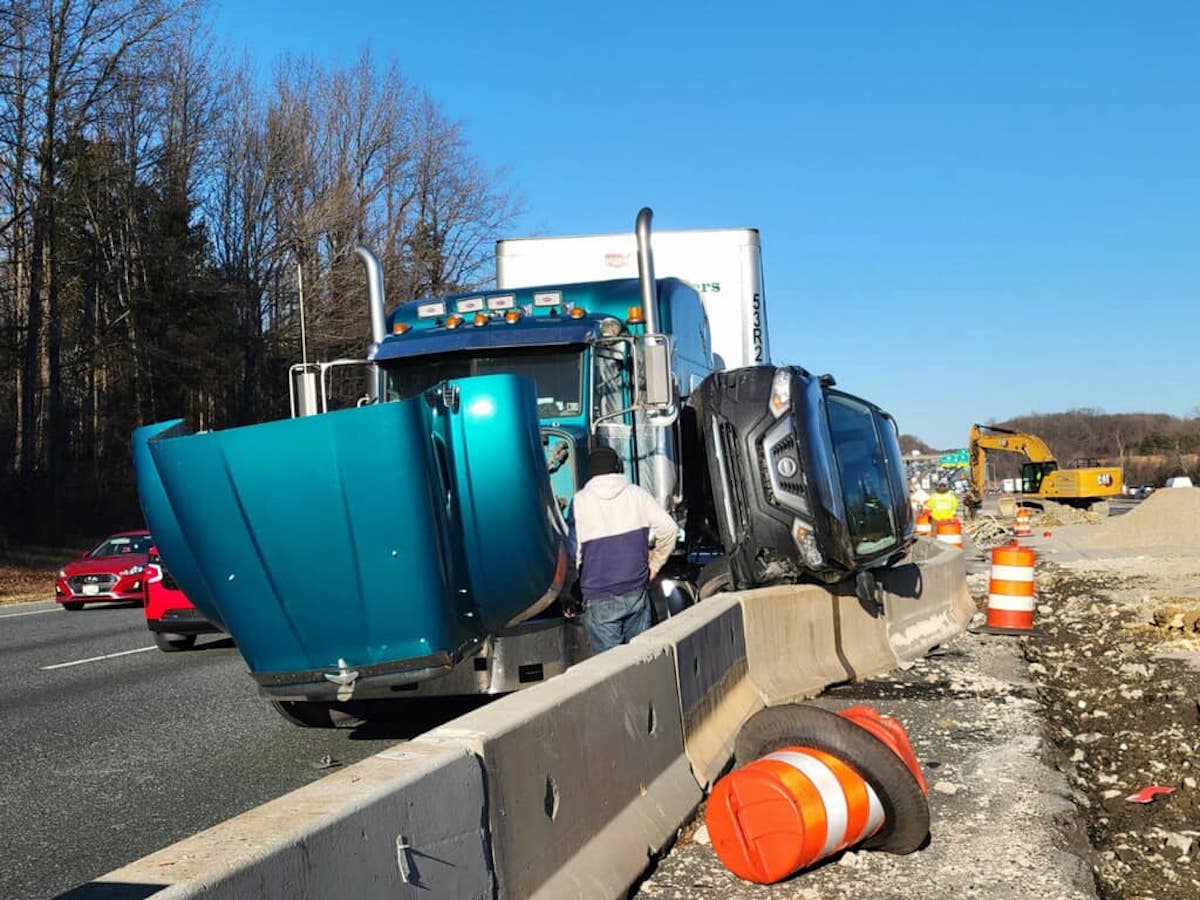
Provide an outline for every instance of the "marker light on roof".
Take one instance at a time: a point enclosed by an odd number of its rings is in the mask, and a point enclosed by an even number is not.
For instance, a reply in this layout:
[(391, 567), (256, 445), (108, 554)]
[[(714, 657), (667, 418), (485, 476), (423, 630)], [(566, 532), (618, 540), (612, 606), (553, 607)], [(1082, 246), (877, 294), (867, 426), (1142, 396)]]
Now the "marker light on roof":
[(439, 316), (444, 315), (446, 311), (445, 302), (443, 301), (432, 302), (419, 304), (417, 308), (418, 318), (433, 318)]
[(463, 317), (456, 314), (451, 315), (446, 317), (445, 322), (445, 327), (452, 329), (459, 327), (463, 322)]
[(570, 309), (569, 316), (574, 319), (581, 319), (586, 315), (586, 311), (583, 307), (575, 306)]
[(488, 297), (487, 302), (487, 306), (489, 310), (500, 310), (511, 309), (515, 307), (515, 295), (509, 294)]
[(484, 307), (484, 301), (483, 297), (472, 297), (459, 300), (456, 305), (456, 311), (459, 313), (469, 313), (481, 311)]
[(487, 324), (489, 320), (487, 314), (480, 312), (473, 317), (473, 326), (478, 327), (483, 326)]
[(411, 325), (409, 323), (400, 321), (394, 321), (392, 327), (392, 334), (401, 335), (407, 332), (411, 329)]
[(627, 317), (627, 324), (642, 324), (644, 320), (642, 307), (638, 306), (633, 306), (628, 308)]
[(522, 316), (521, 310), (513, 309), (514, 310), (509, 310), (504, 313), (504, 321), (508, 324), (514, 324), (520, 320)]
[(555, 307), (561, 305), (562, 301), (562, 291), (546, 291), (544, 292), (535, 292), (533, 296), (533, 302), (535, 307)]

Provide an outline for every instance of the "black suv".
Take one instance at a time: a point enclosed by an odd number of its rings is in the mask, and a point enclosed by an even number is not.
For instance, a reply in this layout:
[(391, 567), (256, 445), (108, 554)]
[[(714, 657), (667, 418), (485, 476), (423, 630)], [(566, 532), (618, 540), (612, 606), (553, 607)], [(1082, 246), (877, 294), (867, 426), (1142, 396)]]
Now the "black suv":
[(913, 539), (913, 524), (896, 421), (869, 401), (835, 390), (832, 376), (814, 376), (798, 366), (759, 366), (714, 373), (688, 398), (704, 445), (710, 483), (706, 516), (717, 528), (725, 554), (702, 574), (702, 596), (723, 589), (805, 580), (834, 583), (898, 559)]

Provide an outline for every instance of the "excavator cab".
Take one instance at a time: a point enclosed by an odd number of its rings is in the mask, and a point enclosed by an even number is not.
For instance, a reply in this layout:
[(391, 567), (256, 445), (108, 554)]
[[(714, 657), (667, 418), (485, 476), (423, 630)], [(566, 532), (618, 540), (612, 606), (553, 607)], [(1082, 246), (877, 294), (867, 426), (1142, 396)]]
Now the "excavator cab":
[(1027, 494), (1036, 494), (1040, 492), (1042, 483), (1046, 476), (1058, 469), (1058, 463), (1052, 460), (1040, 462), (1027, 462), (1022, 465), (1022, 493)]

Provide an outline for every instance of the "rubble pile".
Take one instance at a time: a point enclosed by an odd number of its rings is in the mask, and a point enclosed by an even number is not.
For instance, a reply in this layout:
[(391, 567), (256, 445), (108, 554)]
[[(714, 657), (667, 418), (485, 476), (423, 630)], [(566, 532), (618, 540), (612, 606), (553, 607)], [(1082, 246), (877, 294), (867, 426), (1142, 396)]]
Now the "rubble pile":
[(1089, 546), (1099, 548), (1132, 547), (1200, 547), (1200, 489), (1182, 488), (1157, 491), (1125, 515), (1107, 520), (1087, 541)]
[(1155, 897), (1161, 900), (1200, 897), (1200, 761), (1198, 757), (1200, 672), (1188, 666), (1187, 643), (1200, 652), (1200, 597), (1163, 596), (1182, 584), (1200, 593), (1200, 566), (1193, 560), (1163, 570), (1163, 560), (1136, 560), (1088, 560), (1061, 566), (1038, 566), (1038, 623), (1046, 637), (1026, 642), (1025, 654), (1042, 703), (1047, 733), (1059, 749), (1060, 765), (1088, 819), (1098, 891), (1105, 898)]

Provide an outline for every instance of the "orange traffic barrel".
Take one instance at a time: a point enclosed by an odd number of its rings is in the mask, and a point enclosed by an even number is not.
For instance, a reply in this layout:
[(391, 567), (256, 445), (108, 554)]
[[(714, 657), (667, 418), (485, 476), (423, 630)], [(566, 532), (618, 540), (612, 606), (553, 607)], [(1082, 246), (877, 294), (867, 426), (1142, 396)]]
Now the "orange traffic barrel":
[(1032, 535), (1031, 522), (1031, 513), (1029, 509), (1025, 507), (1020, 507), (1016, 512), (1016, 517), (1014, 529), (1014, 534), (1018, 537), (1026, 537)]
[(959, 549), (963, 549), (963, 528), (960, 520), (954, 518), (947, 520), (938, 520), (935, 524), (936, 539)]
[(1034, 626), (1035, 593), (1034, 570), (1037, 555), (1034, 550), (1020, 545), (1014, 540), (1010, 544), (992, 549), (991, 569), (985, 627), (978, 630), (995, 634), (1027, 634), (1038, 633)]
[(928, 510), (922, 510), (917, 514), (915, 522), (915, 532), (917, 536), (929, 537), (932, 536), (932, 521), (931, 516)]
[(724, 865), (738, 877), (758, 883), (774, 883), (854, 845), (896, 853), (910, 853), (923, 844), (929, 828), (927, 787), (902, 723), (865, 705), (835, 713), (803, 704), (766, 709), (750, 719), (738, 735), (736, 755), (739, 763), (751, 749), (764, 753), (716, 782), (704, 816), (714, 849)]

